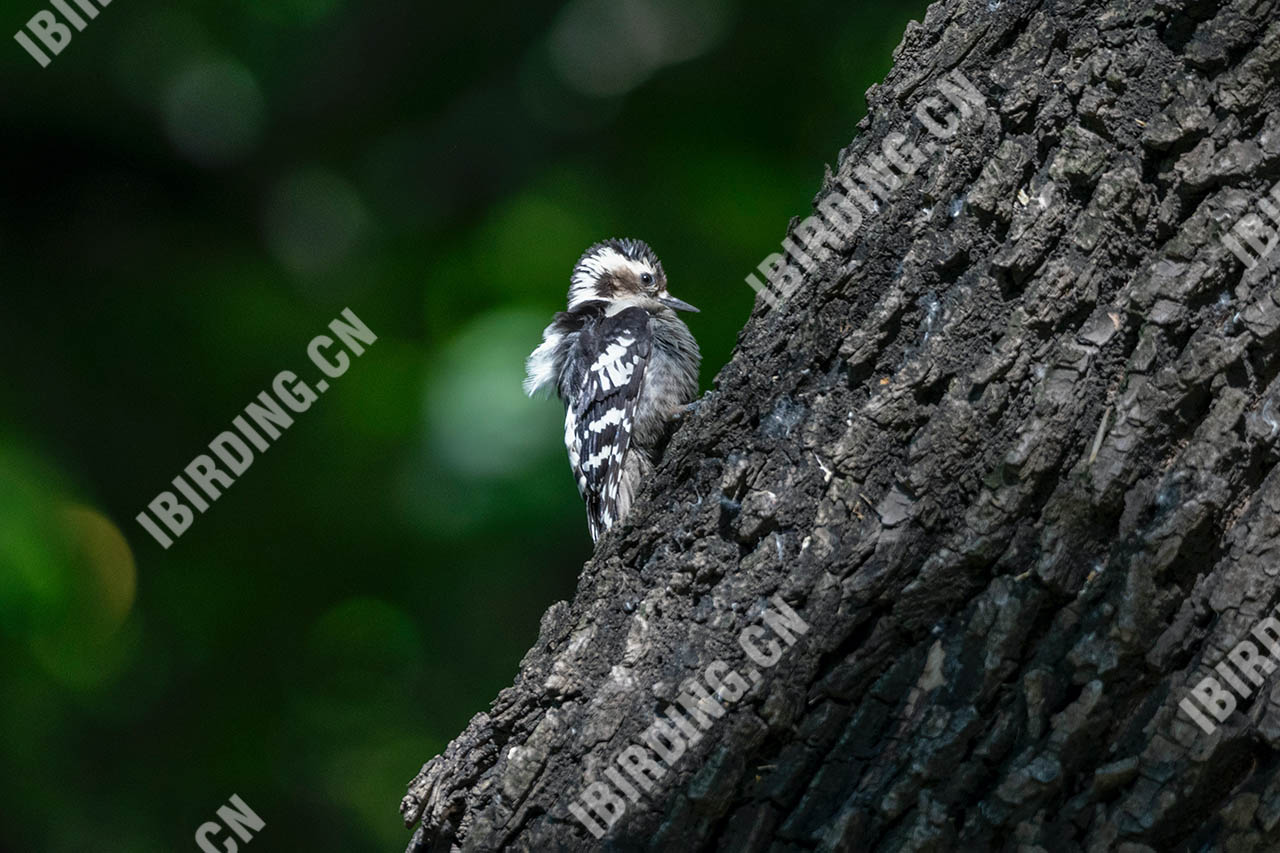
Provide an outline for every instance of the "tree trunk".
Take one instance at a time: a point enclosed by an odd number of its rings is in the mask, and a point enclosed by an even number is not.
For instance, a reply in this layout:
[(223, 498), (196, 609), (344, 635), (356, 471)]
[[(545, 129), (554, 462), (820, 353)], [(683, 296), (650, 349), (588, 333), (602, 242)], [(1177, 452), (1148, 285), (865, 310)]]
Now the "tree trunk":
[[(551, 606), (513, 684), (413, 780), (401, 811), (416, 831), (410, 850), (1128, 850), (1280, 850), (1280, 677), (1267, 657), (1250, 672), (1246, 639), (1260, 658), (1273, 646), (1266, 619), (1280, 599), (1280, 300), (1275, 255), (1258, 260), (1280, 206), (1280, 135), (1280, 31), (1275, 0), (945, 0), (907, 31), (888, 79), (868, 93), (869, 115), (815, 200), (825, 222), (862, 218), (851, 238), (792, 222), (799, 277), (787, 298), (761, 298), (716, 388), (674, 436), (658, 473), (626, 520), (602, 539), (572, 602)], [(895, 171), (873, 187), (879, 157)], [(957, 70), (981, 93), (969, 100)]]

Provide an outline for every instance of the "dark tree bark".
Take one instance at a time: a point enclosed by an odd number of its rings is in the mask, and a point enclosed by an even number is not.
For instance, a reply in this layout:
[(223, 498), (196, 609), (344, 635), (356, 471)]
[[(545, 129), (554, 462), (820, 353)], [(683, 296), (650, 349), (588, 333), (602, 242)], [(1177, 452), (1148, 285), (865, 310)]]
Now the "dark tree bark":
[[(988, 103), (899, 188), (779, 306), (758, 305), (715, 389), (673, 439), (659, 472), (626, 521), (602, 539), (572, 602), (551, 606), (513, 684), (413, 780), (402, 808), (418, 850), (566, 849), (1264, 851), (1280, 848), (1280, 672), (1208, 734), (1178, 704), (1280, 602), (1280, 295), (1273, 257), (1248, 270), (1219, 240), (1280, 178), (1280, 25), (1276, 0), (945, 0), (907, 31), (888, 79), (868, 93), (869, 115), (816, 199), (827, 198), (896, 131), (924, 140), (917, 108), (951, 69), (963, 70)], [(754, 665), (736, 639), (778, 595), (810, 628), (736, 701), (598, 841), (567, 809), (714, 659), (745, 673)]]

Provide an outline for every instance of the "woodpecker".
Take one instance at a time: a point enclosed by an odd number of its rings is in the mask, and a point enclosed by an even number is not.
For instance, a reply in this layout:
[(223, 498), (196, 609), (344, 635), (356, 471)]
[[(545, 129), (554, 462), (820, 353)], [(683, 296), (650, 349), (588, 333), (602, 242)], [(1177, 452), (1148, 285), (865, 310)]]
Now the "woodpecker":
[(688, 409), (696, 397), (701, 356), (695, 339), (676, 311), (698, 312), (697, 308), (670, 295), (664, 267), (647, 243), (632, 239), (610, 239), (591, 246), (576, 264), (571, 275), (567, 310), (556, 314), (526, 363), (525, 391), (531, 398), (543, 390), (554, 389), (565, 405), (564, 437), (571, 467), (586, 509), (593, 542), (626, 514), (644, 479), (651, 473), (669, 437), (673, 421)]

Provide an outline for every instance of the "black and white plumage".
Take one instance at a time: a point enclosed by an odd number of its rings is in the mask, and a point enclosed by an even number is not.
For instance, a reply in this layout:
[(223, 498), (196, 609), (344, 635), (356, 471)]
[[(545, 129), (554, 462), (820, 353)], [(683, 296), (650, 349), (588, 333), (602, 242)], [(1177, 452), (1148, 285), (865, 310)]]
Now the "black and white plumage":
[(674, 310), (698, 310), (667, 293), (667, 278), (660, 262), (645, 242), (618, 238), (592, 245), (573, 268), (566, 311), (558, 313), (544, 332), (542, 343), (528, 358), (525, 391), (531, 396), (553, 387), (565, 404), (565, 442), (574, 476), (585, 505), (593, 541), (626, 514), (641, 483), (651, 471), (669, 435), (672, 420), (696, 397), (700, 355), (696, 341)]

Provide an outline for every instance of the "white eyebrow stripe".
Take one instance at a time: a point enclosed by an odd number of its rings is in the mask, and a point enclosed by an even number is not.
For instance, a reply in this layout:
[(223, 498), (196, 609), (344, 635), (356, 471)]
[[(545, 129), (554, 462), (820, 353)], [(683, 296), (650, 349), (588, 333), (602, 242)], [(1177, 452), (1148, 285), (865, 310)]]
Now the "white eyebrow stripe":
[(597, 298), (594, 292), (594, 283), (605, 275), (629, 272), (638, 277), (646, 273), (655, 275), (656, 271), (648, 261), (630, 259), (612, 247), (605, 247), (595, 254), (581, 261), (571, 279), (569, 306), (570, 310), (585, 302)]

